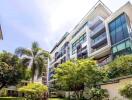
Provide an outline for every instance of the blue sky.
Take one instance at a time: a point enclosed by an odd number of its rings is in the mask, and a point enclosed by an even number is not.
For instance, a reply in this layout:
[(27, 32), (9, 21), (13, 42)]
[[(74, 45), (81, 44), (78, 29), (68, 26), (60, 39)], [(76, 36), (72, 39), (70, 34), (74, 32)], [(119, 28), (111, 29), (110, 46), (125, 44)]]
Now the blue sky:
[[(43, 49), (48, 50), (50, 51), (58, 40), (62, 37), (65, 32), (70, 32), (73, 28), (89, 10), (98, 0), (1, 0), (0, 5), (0, 23), (2, 27), (3, 34), (4, 40), (0, 41), (0, 51), (5, 50), (12, 52), (18, 47), (21, 47), (30, 48), (31, 44), (33, 41), (37, 41)], [(101, 0), (113, 11), (117, 10), (117, 9), (128, 1), (132, 2), (132, 0)]]

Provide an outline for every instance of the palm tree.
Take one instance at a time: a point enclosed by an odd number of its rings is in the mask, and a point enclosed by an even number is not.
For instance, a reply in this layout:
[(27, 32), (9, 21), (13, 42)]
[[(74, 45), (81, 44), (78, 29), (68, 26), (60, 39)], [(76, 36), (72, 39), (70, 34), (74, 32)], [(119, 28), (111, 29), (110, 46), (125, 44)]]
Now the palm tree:
[(29, 67), (27, 68), (31, 68), (32, 76), (32, 82), (34, 82), (35, 75), (36, 76), (37, 76), (38, 79), (42, 74), (42, 72), (46, 72), (46, 68), (47, 69), (45, 65), (47, 62), (44, 60), (48, 58), (46, 57), (49, 57), (49, 53), (46, 51), (40, 48), (37, 42), (33, 42), (32, 45), (31, 49), (28, 49), (20, 47), (16, 49), (15, 53), (22, 58), (22, 63), (23, 65)]

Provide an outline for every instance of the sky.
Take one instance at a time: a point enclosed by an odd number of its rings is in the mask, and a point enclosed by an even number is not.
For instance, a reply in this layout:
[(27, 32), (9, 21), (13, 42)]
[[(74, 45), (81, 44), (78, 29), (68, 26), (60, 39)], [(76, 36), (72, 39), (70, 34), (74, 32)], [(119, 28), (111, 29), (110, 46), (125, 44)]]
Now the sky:
[[(35, 41), (37, 41), (42, 48), (46, 50), (50, 51), (53, 47), (66, 32), (70, 32), (75, 26), (98, 0), (0, 0), (0, 22), (2, 29), (3, 36), (4, 40), (0, 40), (0, 51), (5, 50), (12, 52), (14, 52), (16, 48), (20, 47), (29, 48), (31, 47), (31, 43)], [(115, 11), (124, 4), (129, 1), (132, 3), (132, 0), (102, 0), (102, 2), (114, 12)]]

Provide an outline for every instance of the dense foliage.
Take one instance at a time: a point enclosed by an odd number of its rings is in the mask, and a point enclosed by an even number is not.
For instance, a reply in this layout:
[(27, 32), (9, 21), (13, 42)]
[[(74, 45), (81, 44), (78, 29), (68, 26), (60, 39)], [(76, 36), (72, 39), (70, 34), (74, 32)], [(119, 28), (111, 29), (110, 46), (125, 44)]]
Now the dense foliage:
[(102, 75), (97, 67), (97, 65), (95, 61), (91, 59), (87, 59), (77, 60), (73, 59), (75, 60), (67, 61), (67, 62), (62, 64), (56, 69), (54, 78), (57, 80), (56, 83), (59, 89), (63, 90), (74, 91), (76, 95), (76, 99), (79, 100), (83, 95), (85, 85), (86, 86), (90, 88), (95, 86), (98, 82), (102, 81)]
[(24, 72), (23, 74), (23, 68), (20, 64), (19, 61), (20, 63), (20, 59), (16, 56), (8, 52), (4, 51), (0, 53), (0, 88), (1, 90), (4, 86), (5, 87), (12, 85), (16, 85), (23, 77)]
[(44, 85), (39, 83), (30, 83), (26, 86), (24, 86), (18, 89), (19, 92), (24, 93), (26, 94), (26, 98), (30, 100), (37, 100), (41, 99), (44, 94), (45, 91), (46, 93), (48, 89), (47, 86)]
[(93, 87), (93, 88), (87, 90), (86, 93), (86, 98), (88, 98), (90, 100), (104, 100), (108, 99), (109, 95), (107, 90), (106, 89), (102, 89)]
[(126, 56), (121, 56), (116, 59), (106, 66), (106, 71), (105, 69), (106, 73), (106, 76), (110, 79), (119, 77), (126, 76), (132, 74), (132, 55), (124, 55)]
[(131, 83), (124, 85), (125, 86), (121, 89), (120, 90), (120, 94), (125, 97), (131, 100), (132, 98), (132, 81)]
[(37, 42), (33, 42), (32, 45), (31, 49), (22, 48), (22, 47), (16, 49), (15, 53), (17, 53), (15, 54), (21, 57), (22, 57), (23, 63), (23, 65), (29, 67), (29, 66), (31, 67), (32, 77), (32, 81), (34, 81), (34, 78), (37, 74), (38, 79), (42, 74), (42, 72), (46, 71), (46, 67), (48, 66), (45, 66), (45, 63), (48, 63), (44, 60), (48, 57), (49, 57), (49, 56), (48, 52), (40, 48)]

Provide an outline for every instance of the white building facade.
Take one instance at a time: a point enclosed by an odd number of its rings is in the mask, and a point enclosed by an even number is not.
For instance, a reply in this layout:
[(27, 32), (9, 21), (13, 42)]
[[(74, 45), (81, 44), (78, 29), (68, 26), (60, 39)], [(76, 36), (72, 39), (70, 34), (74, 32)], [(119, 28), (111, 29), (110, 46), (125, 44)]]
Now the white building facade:
[(50, 53), (51, 55), (51, 59), (49, 65), (49, 73), (48, 77), (49, 87), (50, 85), (51, 87), (54, 82), (53, 76), (55, 72), (54, 73), (54, 68), (70, 59), (75, 58), (85, 58), (92, 57), (98, 62), (99, 66), (102, 66), (109, 63), (110, 62), (116, 57), (124, 54), (131, 54), (132, 52), (132, 34), (131, 30), (132, 22), (132, 15), (131, 10), (132, 12), (132, 6), (130, 2), (127, 3), (121, 7), (116, 11), (113, 14), (102, 2), (98, 1), (95, 5), (82, 19), (75, 27), (71, 32), (66, 32), (66, 33), (61, 39), (54, 47), (51, 51)]

